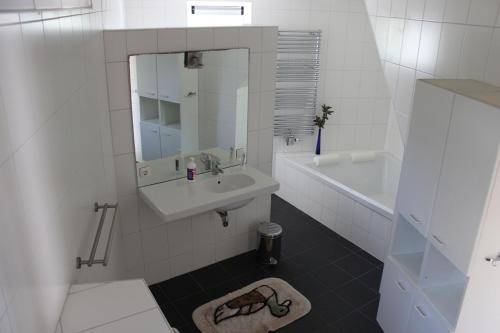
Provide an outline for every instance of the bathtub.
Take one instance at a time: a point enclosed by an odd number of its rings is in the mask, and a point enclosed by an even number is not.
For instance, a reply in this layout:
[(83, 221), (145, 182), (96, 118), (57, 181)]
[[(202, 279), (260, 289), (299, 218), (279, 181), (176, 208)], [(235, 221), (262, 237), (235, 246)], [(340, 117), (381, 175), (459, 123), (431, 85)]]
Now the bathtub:
[(363, 162), (352, 162), (350, 152), (340, 152), (341, 159), (336, 163), (318, 167), (313, 162), (314, 154), (296, 153), (276, 154), (274, 176), (281, 184), (278, 195), (337, 233), (352, 242), (380, 260), (384, 261), (389, 243), (392, 223), (393, 213), (401, 165), (399, 160), (388, 153), (383, 152), (377, 153), (374, 160)]

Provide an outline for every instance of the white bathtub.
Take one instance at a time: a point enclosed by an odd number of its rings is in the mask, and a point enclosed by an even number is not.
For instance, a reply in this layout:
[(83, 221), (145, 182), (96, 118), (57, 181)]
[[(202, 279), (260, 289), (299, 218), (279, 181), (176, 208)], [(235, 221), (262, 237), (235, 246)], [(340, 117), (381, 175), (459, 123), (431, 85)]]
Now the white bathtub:
[(400, 161), (387, 153), (378, 153), (374, 161), (352, 163), (349, 152), (343, 152), (339, 163), (317, 167), (313, 162), (314, 155), (301, 153), (277, 154), (275, 164), (274, 177), (282, 184), (278, 195), (336, 232), (379, 259), (384, 260), (389, 241), (395, 200), (401, 165)]

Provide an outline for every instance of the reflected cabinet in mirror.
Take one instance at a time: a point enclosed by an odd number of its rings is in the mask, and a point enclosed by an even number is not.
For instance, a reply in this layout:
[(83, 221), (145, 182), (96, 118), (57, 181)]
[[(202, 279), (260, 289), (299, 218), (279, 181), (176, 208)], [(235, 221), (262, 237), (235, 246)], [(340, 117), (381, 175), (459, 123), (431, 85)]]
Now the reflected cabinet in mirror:
[(244, 162), (247, 142), (248, 68), (249, 57), (248, 49), (230, 49), (162, 54), (144, 54), (130, 57), (130, 76), (134, 139), (139, 187), (170, 180), (186, 177), (186, 166), (191, 157), (195, 158), (198, 173), (210, 172), (215, 167), (223, 169)]

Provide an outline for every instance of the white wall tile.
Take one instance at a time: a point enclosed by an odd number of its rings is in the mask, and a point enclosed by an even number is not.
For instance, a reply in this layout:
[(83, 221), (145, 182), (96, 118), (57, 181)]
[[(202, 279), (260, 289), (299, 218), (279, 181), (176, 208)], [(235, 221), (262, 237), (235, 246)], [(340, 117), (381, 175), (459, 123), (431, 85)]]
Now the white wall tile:
[(167, 226), (163, 225), (152, 229), (145, 230), (141, 233), (143, 248), (144, 263), (164, 261), (169, 258), (169, 252), (167, 232)]
[(135, 233), (140, 231), (139, 220), (138, 197), (135, 195), (131, 195), (129, 196), (123, 196), (119, 198), (120, 225), (121, 232), (125, 235)]
[(469, 16), (469, 11), (471, 3), (471, 0), (457, 0), (453, 1), (447, 1), (444, 16), (444, 21), (452, 23), (466, 23)]
[(135, 158), (135, 154), (125, 154), (123, 155), (119, 155), (114, 158), (116, 170), (116, 177), (118, 194), (122, 196), (131, 195), (136, 193), (137, 186), (136, 177)]
[(130, 108), (130, 96), (129, 92), (130, 88), (129, 83), (129, 71), (127, 62), (120, 62), (116, 63), (109, 63), (106, 65), (106, 69), (108, 80), (108, 85), (109, 105), (111, 110), (128, 109)]
[(406, 14), (407, 6), (407, 0), (392, 0), (391, 11), (391, 17), (395, 17), (404, 18)]
[(401, 57), (401, 65), (412, 68), (416, 67), (417, 60), (420, 42), (420, 38), (422, 27), (422, 23), (419, 21), (406, 21), (404, 31), (402, 48)]
[(477, 25), (491, 26), (495, 24), (496, 16), (498, 13), (500, 2), (499, 0), (471, 0), (470, 12), (467, 23)]
[(491, 47), (487, 66), (485, 79), (490, 82), (500, 87), (500, 29), (495, 29), (492, 44), (491, 42)]
[(395, 101), (394, 106), (398, 111), (408, 115), (411, 113), (412, 104), (414, 92), (415, 82), (415, 70), (404, 67), (401, 67), (399, 71), (399, 75), (397, 88)]
[(127, 257), (126, 264), (126, 269), (131, 270), (137, 267), (143, 266), (142, 246), (140, 233), (133, 234), (124, 236), (124, 248), (126, 259)]
[(193, 244), (211, 244), (216, 242), (215, 234), (215, 228), (214, 223), (217, 222), (213, 219), (214, 215), (210, 213), (206, 213), (198, 215), (192, 217)]
[(249, 27), (251, 28), (240, 29), (239, 42), (239, 47), (247, 47), (251, 49), (251, 52), (262, 52), (262, 28), (258, 27)]
[(419, 51), (417, 67), (418, 70), (430, 74), (434, 74), (439, 46), (440, 41), (440, 37), (442, 24), (438, 23), (428, 22), (424, 22), (422, 26), (422, 31)]
[(469, 26), (465, 33), (461, 57), (459, 67), (459, 78), (471, 78), (483, 81), (485, 73), (485, 67), (489, 52), (489, 45), (490, 45), (493, 33), (493, 29), (491, 28)]
[(130, 110), (121, 110), (117, 111), (110, 112), (111, 122), (111, 127), (113, 147), (113, 151), (115, 155), (130, 153), (134, 153), (133, 133), (132, 126), (132, 115)]
[(107, 62), (119, 62), (128, 61), (127, 56), (127, 47), (126, 32), (122, 31), (105, 31), (104, 34), (105, 58)]
[(434, 21), (441, 22), (443, 18), (446, 4), (446, 0), (435, 0), (431, 1), (426, 1), (426, 3), (424, 13), (424, 20)]
[(214, 28), (214, 48), (217, 49), (230, 48), (234, 48), (238, 47), (239, 41), (239, 28)]
[(172, 257), (180, 255), (187, 252), (192, 251), (193, 241), (191, 222), (190, 218), (180, 220), (167, 224), (168, 240), (168, 245), (169, 255)]
[(187, 30), (187, 46), (188, 50), (206, 50), (214, 48), (214, 30), (211, 28), (193, 28)]
[(423, 17), (425, 4), (425, 0), (408, 0), (407, 7), (406, 18), (410, 19), (421, 20)]
[(158, 37), (157, 30), (151, 29), (147, 30), (130, 30), (126, 32), (127, 52), (129, 55), (134, 54), (153, 53), (158, 52)]
[(438, 56), (437, 61), (435, 74), (439, 77), (448, 78), (454, 78), (458, 76), (458, 70), (461, 54), (463, 41), (465, 33), (465, 26), (452, 24), (444, 24), (442, 31)]
[(169, 260), (165, 260), (158, 262), (153, 262), (145, 263), (145, 278), (147, 283), (151, 285), (157, 283), (162, 282), (172, 277), (171, 264)]
[(158, 32), (158, 52), (166, 52), (183, 51), (187, 49), (187, 34), (186, 29), (159, 29)]
[(193, 253), (194, 252), (190, 251), (174, 257), (171, 257), (170, 262), (171, 276), (173, 277), (181, 275), (190, 272), (193, 268)]

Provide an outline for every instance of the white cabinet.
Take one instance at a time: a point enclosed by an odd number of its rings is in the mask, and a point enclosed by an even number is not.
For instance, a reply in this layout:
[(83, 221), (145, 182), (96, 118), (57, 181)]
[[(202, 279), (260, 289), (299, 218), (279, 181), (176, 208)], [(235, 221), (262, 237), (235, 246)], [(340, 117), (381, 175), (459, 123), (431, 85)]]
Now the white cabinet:
[(405, 275), (393, 261), (389, 258), (385, 264), (381, 287), (380, 291), (381, 293), (380, 303), (377, 315), (377, 319), (385, 333), (400, 333), (404, 332), (408, 321), (409, 313), (413, 298), (414, 287)]
[(417, 86), (414, 109), (412, 115), (400, 180), (398, 196), (398, 211), (420, 231), (423, 235), (427, 234), (441, 167), (442, 158), (445, 147), (447, 134), (454, 100), (454, 94), (448, 91), (434, 87), (419, 81)]
[(461, 96), (457, 96), (450, 127), (434, 210), (431, 229), (431, 240), (436, 247), (463, 272), (467, 274), (472, 256), (495, 167), (500, 140), (500, 110), (482, 103)]
[(137, 83), (138, 95), (151, 98), (157, 98), (157, 76), (156, 55), (142, 55), (137, 57)]
[(157, 56), (158, 78), (157, 76), (158, 84), (158, 98), (162, 100), (178, 103), (180, 103), (180, 81), (179, 66), (178, 62), (179, 54), (159, 54)]
[(409, 333), (451, 333), (450, 329), (446, 323), (427, 301), (424, 296), (419, 293), (415, 293), (414, 300), (410, 312), (408, 326), (404, 332)]
[(143, 160), (147, 161), (159, 159), (161, 158), (160, 129), (160, 126), (157, 124), (153, 124), (146, 122), (141, 122), (141, 136), (142, 154)]
[[(498, 333), (498, 313), (500, 306), (499, 270), (484, 258), (495, 258), (500, 252), (498, 237), (500, 210), (500, 94), (500, 88), (472, 80), (421, 80), (416, 86), (414, 107), (395, 213), (395, 227), (390, 252), (383, 275), (380, 306), (377, 319), (386, 333), (469, 333), (473, 332)], [(408, 291), (408, 281), (413, 281), (413, 290)]]
[(160, 129), (161, 151), (162, 158), (167, 158), (179, 154), (181, 146), (181, 137), (179, 128), (175, 128), (168, 126), (161, 126)]

